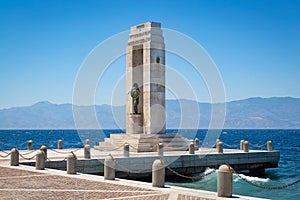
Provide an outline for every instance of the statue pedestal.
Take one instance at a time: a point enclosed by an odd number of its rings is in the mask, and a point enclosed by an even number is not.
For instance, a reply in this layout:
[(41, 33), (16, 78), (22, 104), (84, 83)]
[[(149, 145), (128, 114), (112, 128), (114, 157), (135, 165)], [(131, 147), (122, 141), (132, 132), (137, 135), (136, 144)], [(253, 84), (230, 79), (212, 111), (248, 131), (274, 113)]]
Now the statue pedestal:
[(127, 132), (130, 134), (143, 134), (143, 122), (142, 115), (140, 114), (130, 114), (129, 120), (129, 124)]

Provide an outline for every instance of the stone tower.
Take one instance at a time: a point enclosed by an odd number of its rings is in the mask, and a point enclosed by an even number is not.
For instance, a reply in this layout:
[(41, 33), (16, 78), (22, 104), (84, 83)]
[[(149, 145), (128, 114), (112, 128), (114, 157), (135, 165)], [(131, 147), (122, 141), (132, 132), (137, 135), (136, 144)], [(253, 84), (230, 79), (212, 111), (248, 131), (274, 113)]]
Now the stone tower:
[(157, 143), (163, 143), (165, 151), (173, 151), (186, 150), (188, 147), (187, 139), (182, 137), (181, 134), (166, 134), (165, 94), (165, 47), (164, 40), (160, 23), (152, 22), (146, 22), (146, 23), (131, 27), (128, 44), (126, 51), (126, 134), (110, 134), (110, 138), (105, 138), (105, 141), (101, 142), (94, 148), (106, 151), (119, 149), (126, 143), (130, 145), (130, 151), (141, 152), (146, 152), (157, 151)]
[[(149, 22), (131, 27), (126, 55), (126, 89), (127, 93), (126, 112), (126, 134), (150, 134), (165, 133), (166, 126), (165, 125), (166, 118), (165, 111), (165, 45), (160, 23), (152, 22)], [(134, 85), (136, 83), (139, 89), (139, 94), (137, 108), (137, 113), (134, 112), (134, 100), (131, 94), (131, 92)]]

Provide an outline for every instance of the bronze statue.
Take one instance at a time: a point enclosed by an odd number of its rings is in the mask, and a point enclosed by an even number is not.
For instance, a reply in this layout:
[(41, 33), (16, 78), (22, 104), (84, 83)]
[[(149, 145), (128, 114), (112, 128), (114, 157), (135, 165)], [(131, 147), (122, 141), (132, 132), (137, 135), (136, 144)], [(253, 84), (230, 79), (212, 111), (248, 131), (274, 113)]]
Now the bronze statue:
[(138, 109), (137, 107), (139, 103), (139, 97), (140, 91), (137, 83), (134, 83), (132, 88), (131, 91), (132, 102), (133, 108), (133, 114), (138, 114)]

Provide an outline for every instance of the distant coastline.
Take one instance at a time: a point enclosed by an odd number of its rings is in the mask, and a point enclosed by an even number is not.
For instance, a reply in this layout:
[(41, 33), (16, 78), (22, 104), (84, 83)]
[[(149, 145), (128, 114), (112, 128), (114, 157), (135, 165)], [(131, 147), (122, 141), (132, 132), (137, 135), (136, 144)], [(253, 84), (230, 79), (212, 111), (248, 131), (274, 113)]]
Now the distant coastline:
[[(300, 129), (300, 98), (284, 97), (274, 97), (272, 98), (252, 98), (241, 100), (233, 101), (226, 103), (226, 115), (224, 129), (251, 130), (263, 129), (282, 130), (280, 129), (289, 130)], [(40, 102), (31, 106), (19, 107), (15, 107), (7, 109), (0, 109), (0, 130), (72, 130), (77, 129), (74, 122), (72, 110), (72, 104), (53, 104), (49, 102)], [(210, 120), (211, 104), (207, 103), (200, 103), (195, 101), (179, 99), (181, 100), (166, 100), (167, 129), (208, 129)], [(125, 129), (125, 106), (96, 105), (95, 109), (98, 121), (102, 129)], [(84, 130), (99, 130), (98, 124), (94, 124), (89, 120), (89, 116), (85, 115), (82, 119), (86, 125)], [(188, 111), (188, 115), (183, 117), (187, 120), (184, 127), (179, 127), (181, 116), (181, 110)], [(200, 120), (197, 128), (195, 126), (195, 120), (199, 119), (199, 113), (192, 112), (194, 106), (198, 106), (200, 114)], [(81, 106), (83, 112), (92, 107), (90, 106)]]

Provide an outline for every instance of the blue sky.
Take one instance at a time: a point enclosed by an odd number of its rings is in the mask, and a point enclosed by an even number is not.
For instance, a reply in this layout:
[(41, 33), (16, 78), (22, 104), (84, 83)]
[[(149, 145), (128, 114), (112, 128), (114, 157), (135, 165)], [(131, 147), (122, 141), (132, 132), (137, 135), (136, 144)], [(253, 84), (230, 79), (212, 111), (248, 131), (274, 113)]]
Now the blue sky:
[[(148, 21), (156, 21), (161, 22), (163, 27), (176, 30), (192, 38), (205, 48), (217, 65), (223, 79), (228, 101), (257, 96), (263, 97), (282, 96), (300, 97), (299, 81), (300, 71), (300, 1), (253, 0), (237, 1), (142, 1), (99, 1), (53, 0), (49, 1), (41, 0), (32, 1), (0, 0), (0, 82), (0, 109), (15, 106), (30, 105), (39, 101), (48, 101), (59, 104), (72, 102), (73, 85), (81, 64), (91, 50), (101, 42), (115, 34), (127, 30), (132, 26)], [(125, 71), (125, 56), (115, 62), (110, 71), (116, 78), (106, 78), (107, 83), (101, 94), (96, 94), (96, 104), (111, 104), (111, 96), (108, 92)], [(186, 62), (169, 54), (167, 58), (167, 64), (187, 77), (193, 77), (193, 73), (185, 69), (190, 67)], [(209, 101), (209, 96), (201, 77), (195, 77), (190, 80), (196, 92), (199, 101)], [(172, 94), (167, 96), (172, 99)]]

